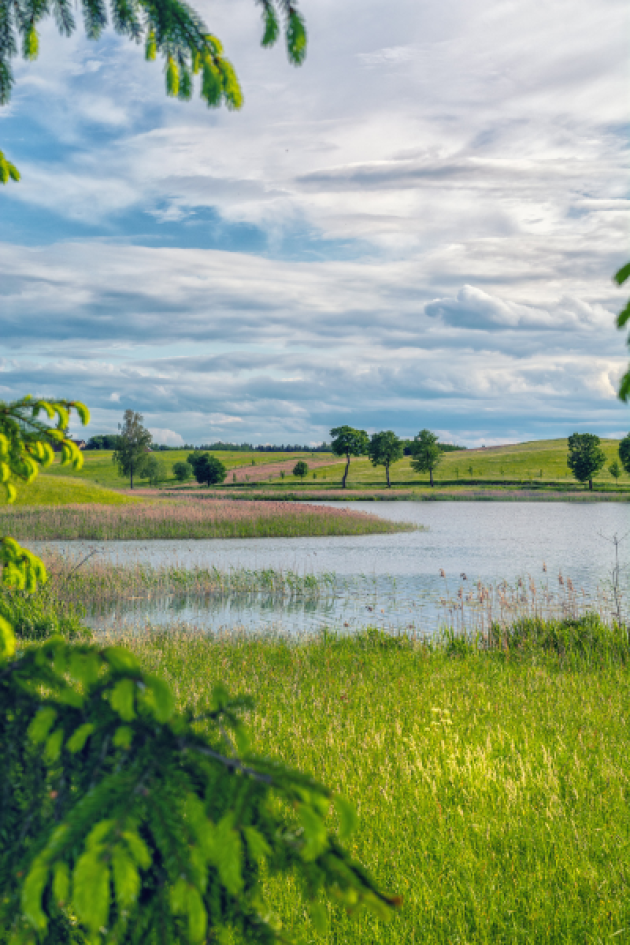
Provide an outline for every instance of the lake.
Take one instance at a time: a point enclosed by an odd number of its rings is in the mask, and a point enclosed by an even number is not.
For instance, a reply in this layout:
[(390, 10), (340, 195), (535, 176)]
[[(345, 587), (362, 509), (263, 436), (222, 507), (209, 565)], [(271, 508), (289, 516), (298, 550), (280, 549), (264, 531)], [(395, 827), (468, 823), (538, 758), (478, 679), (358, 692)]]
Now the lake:
[[(48, 542), (46, 546), (78, 557), (94, 549), (104, 559), (166, 565), (285, 570), (334, 576), (319, 595), (306, 598), (259, 594), (167, 598), (139, 601), (121, 601), (105, 613), (91, 615), (89, 623), (98, 630), (120, 622), (132, 626), (180, 622), (215, 631), (238, 626), (253, 630), (304, 633), (325, 627), (355, 629), (370, 625), (389, 630), (431, 634), (442, 622), (461, 623), (470, 628), (494, 616), (506, 601), (525, 608), (525, 597), (538, 608), (545, 602), (549, 612), (606, 605), (603, 597), (614, 562), (613, 534), (623, 537), (630, 532), (630, 505), (624, 503), (502, 502), (359, 502), (335, 503), (393, 520), (425, 526), (427, 530), (357, 537), (172, 541)], [(620, 558), (623, 565), (630, 560), (630, 536), (621, 546)], [(627, 571), (623, 568), (621, 585), (627, 586)], [(41, 551), (41, 544), (30, 542), (28, 547)]]

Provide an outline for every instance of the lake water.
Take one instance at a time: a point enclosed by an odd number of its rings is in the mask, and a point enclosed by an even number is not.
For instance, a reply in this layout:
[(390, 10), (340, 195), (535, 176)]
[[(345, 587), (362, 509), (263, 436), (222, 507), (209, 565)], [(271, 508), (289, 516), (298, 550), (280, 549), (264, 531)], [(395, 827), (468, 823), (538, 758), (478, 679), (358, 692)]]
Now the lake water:
[[(335, 503), (390, 519), (426, 526), (426, 530), (384, 535), (322, 538), (256, 539), (176, 541), (50, 542), (46, 545), (77, 557), (94, 548), (103, 559), (165, 565), (284, 570), (314, 574), (333, 573), (335, 577), (318, 595), (305, 597), (258, 594), (188, 597), (120, 602), (107, 613), (92, 616), (90, 622), (96, 629), (123, 622), (131, 626), (184, 622), (214, 631), (238, 626), (257, 631), (305, 632), (324, 627), (356, 629), (370, 625), (393, 631), (433, 632), (440, 623), (462, 621), (469, 628), (488, 619), (488, 606), (498, 615), (499, 598), (522, 601), (524, 595), (550, 608), (602, 606), (602, 598), (614, 561), (614, 546), (606, 539), (630, 533), (630, 505), (623, 503), (439, 502)], [(630, 562), (630, 537), (621, 544), (620, 563)], [(621, 576), (624, 589), (628, 583), (625, 566)], [(479, 581), (486, 589), (481, 603)]]

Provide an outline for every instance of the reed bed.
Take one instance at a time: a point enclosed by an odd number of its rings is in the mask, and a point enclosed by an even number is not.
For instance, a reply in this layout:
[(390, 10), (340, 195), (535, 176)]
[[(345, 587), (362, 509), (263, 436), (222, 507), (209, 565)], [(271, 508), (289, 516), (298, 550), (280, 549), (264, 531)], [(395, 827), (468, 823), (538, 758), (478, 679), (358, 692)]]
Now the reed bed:
[(233, 502), (229, 500), (215, 500), (208, 502), (171, 500), (164, 502), (144, 502), (140, 504), (117, 506), (89, 506), (69, 505), (62, 507), (3, 507), (0, 511), (0, 534), (9, 534), (20, 540), (118, 540), (294, 537), (374, 534), (411, 530), (412, 526), (392, 522), (358, 511), (307, 505), (291, 506), (281, 502)]
[(608, 625), (624, 623), (629, 617), (626, 595), (622, 587), (615, 588), (611, 582), (588, 589), (574, 584), (571, 578), (560, 571), (557, 575), (549, 575), (537, 582), (529, 573), (511, 583), (504, 580), (492, 583), (478, 582), (468, 583), (462, 574), (456, 591), (450, 588), (446, 573), (441, 569), (444, 593), (440, 600), (442, 611), (441, 623), (460, 635), (480, 633), (486, 639), (492, 627), (505, 629), (522, 620), (556, 621), (569, 619), (575, 620), (594, 613), (602, 622)]
[(226, 570), (201, 566), (185, 567), (176, 563), (157, 566), (139, 562), (123, 563), (104, 560), (91, 553), (85, 556), (63, 555), (53, 550), (42, 554), (49, 576), (49, 586), (60, 601), (96, 609), (113, 602), (172, 596), (226, 596), (264, 593), (288, 599), (305, 598), (310, 600), (329, 593), (334, 584), (335, 576), (329, 573), (315, 574), (300, 574), (292, 570), (231, 568)]
[(170, 681), (181, 704), (201, 709), (218, 679), (232, 691), (252, 694), (257, 707), (248, 720), (255, 752), (273, 756), (314, 775), (353, 801), (361, 818), (352, 849), (384, 887), (405, 897), (403, 907), (388, 925), (365, 914), (350, 916), (334, 905), (328, 906), (330, 932), (318, 938), (291, 884), (264, 881), (264, 898), (282, 921), (284, 935), (301, 943), (321, 941), (327, 945), (437, 945), (477, 943), (481, 945), (626, 941), (630, 933), (630, 774), (628, 770), (630, 697), (627, 662), (589, 659), (577, 651), (572, 662), (552, 650), (452, 649), (371, 633), (344, 639), (328, 634), (293, 645), (282, 639), (253, 639), (240, 633), (213, 638), (183, 629), (112, 638), (134, 649), (145, 667)]

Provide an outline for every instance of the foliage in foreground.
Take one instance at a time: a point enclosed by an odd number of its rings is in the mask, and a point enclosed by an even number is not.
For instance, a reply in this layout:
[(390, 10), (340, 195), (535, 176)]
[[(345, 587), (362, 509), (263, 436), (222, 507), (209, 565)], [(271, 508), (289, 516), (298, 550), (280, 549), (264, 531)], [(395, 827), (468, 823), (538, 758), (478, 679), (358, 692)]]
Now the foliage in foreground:
[[(71, 941), (73, 919), (84, 929), (87, 942), (202, 942), (222, 927), (234, 928), (246, 941), (274, 942), (278, 929), (270, 919), (258, 882), (261, 865), (271, 875), (290, 872), (298, 879), (317, 921), (322, 911), (319, 896), (326, 888), (350, 909), (364, 902), (386, 917), (394, 901), (383, 895), (340, 845), (354, 828), (354, 810), (312, 779), (250, 752), (240, 713), (252, 705), (248, 699), (231, 699), (221, 686), (215, 686), (203, 709), (175, 711), (169, 687), (159, 677), (143, 672), (134, 656), (124, 649), (51, 640), (10, 662), (11, 636), (4, 623), (5, 660), (0, 666), (0, 759), (4, 797), (0, 813), (0, 886), (3, 891), (0, 928), (11, 929), (11, 942), (32, 942), (34, 929), (43, 941)], [(332, 801), (340, 822), (338, 834), (325, 825)]]
[[(322, 940), (327, 945), (389, 945), (475, 943), (479, 945), (623, 941), (630, 919), (627, 885), (630, 874), (630, 776), (628, 772), (630, 693), (626, 644), (624, 662), (615, 655), (616, 642), (602, 625), (560, 623), (547, 627), (545, 645), (520, 648), (517, 637), (490, 650), (472, 645), (462, 653), (373, 631), (355, 639), (324, 636), (295, 645), (281, 640), (240, 637), (213, 640), (179, 629), (127, 639), (145, 668), (162, 673), (184, 702), (203, 702), (218, 677), (232, 689), (255, 695), (254, 748), (282, 752), (292, 765), (311, 772), (356, 803), (361, 819), (351, 849), (386, 887), (394, 882), (406, 901), (387, 925), (365, 912), (351, 919), (333, 902), (328, 908), (330, 931)], [(271, 877), (263, 879), (267, 900), (282, 917), (286, 931), (302, 943), (316, 940), (294, 888)]]

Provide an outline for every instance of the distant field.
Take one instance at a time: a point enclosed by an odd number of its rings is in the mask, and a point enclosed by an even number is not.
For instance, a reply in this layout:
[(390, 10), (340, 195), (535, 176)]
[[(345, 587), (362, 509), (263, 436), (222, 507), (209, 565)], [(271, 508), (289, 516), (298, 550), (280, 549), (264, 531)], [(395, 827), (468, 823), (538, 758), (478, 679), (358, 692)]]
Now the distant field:
[[(450, 482), (478, 480), (500, 481), (575, 483), (566, 462), (568, 448), (566, 439), (540, 441), (484, 450), (465, 450), (446, 454), (434, 476), (435, 483), (446, 480)], [(385, 470), (381, 467), (374, 468), (366, 457), (351, 460), (348, 484), (374, 487), (385, 484)], [(419, 475), (412, 470), (408, 456), (391, 468), (390, 477), (393, 485), (428, 485), (429, 475)], [(337, 461), (334, 465), (319, 468), (315, 471), (317, 486), (339, 483), (343, 474), (344, 464)], [(596, 478), (597, 482), (614, 484), (614, 480), (608, 472), (607, 467), (618, 455), (619, 440), (602, 440), (602, 446), (607, 455), (607, 465)], [(619, 481), (621, 486), (630, 486), (630, 478), (625, 472)], [(314, 485), (313, 474), (309, 473), (306, 483)], [(285, 481), (286, 485), (296, 486), (292, 476), (292, 483)]]
[[(573, 478), (566, 464), (567, 439), (537, 441), (484, 450), (466, 450), (446, 454), (434, 476), (436, 486), (445, 481), (451, 485), (481, 482), (534, 484), (549, 483), (580, 486)], [(299, 487), (324, 488), (340, 485), (346, 461), (329, 454), (233, 452), (215, 452), (230, 471), (224, 487), (241, 489), (247, 476), (252, 486), (270, 485), (292, 489)], [(43, 476), (70, 477), (114, 489), (128, 489), (128, 481), (118, 475), (109, 451), (84, 452), (84, 468), (78, 472), (57, 464), (43, 472)], [(374, 468), (366, 457), (352, 458), (348, 485), (379, 489), (385, 486), (385, 473), (382, 467)], [(419, 475), (412, 470), (408, 456), (391, 468), (391, 479), (394, 487), (425, 487), (429, 482), (429, 475)], [(601, 440), (607, 456), (606, 466), (594, 479), (599, 484), (615, 485), (607, 468), (614, 459), (618, 459), (618, 440)], [(187, 460), (188, 451), (180, 450), (154, 454), (168, 466), (169, 478), (161, 485), (170, 488), (179, 486), (172, 473), (174, 463)], [(293, 476), (291, 470), (298, 459), (303, 459), (311, 467), (303, 484)], [(620, 487), (630, 488), (630, 478), (625, 472), (619, 481)], [(149, 487), (147, 480), (137, 480), (135, 484), (140, 490)], [(197, 488), (193, 480), (187, 487)]]
[[(51, 468), (41, 471), (43, 475), (76, 477), (110, 488), (125, 489), (128, 485), (128, 479), (119, 476), (116, 466), (112, 461), (112, 451), (87, 451), (83, 453), (84, 465), (82, 470), (76, 471), (69, 467), (61, 466), (57, 461)], [(300, 459), (308, 461), (320, 462), (327, 454), (305, 452), (287, 453), (278, 452), (274, 453), (217, 451), (215, 454), (230, 471), (247, 467), (252, 467), (252, 479), (260, 479), (260, 467), (275, 466), (279, 463), (291, 461), (296, 462)], [(155, 452), (155, 456), (166, 464), (170, 476), (164, 484), (170, 486), (178, 484), (171, 470), (175, 463), (185, 461), (190, 453), (189, 449), (164, 452)], [(139, 479), (133, 484), (140, 488), (148, 486), (148, 481)], [(272, 470), (277, 474), (277, 469)]]

